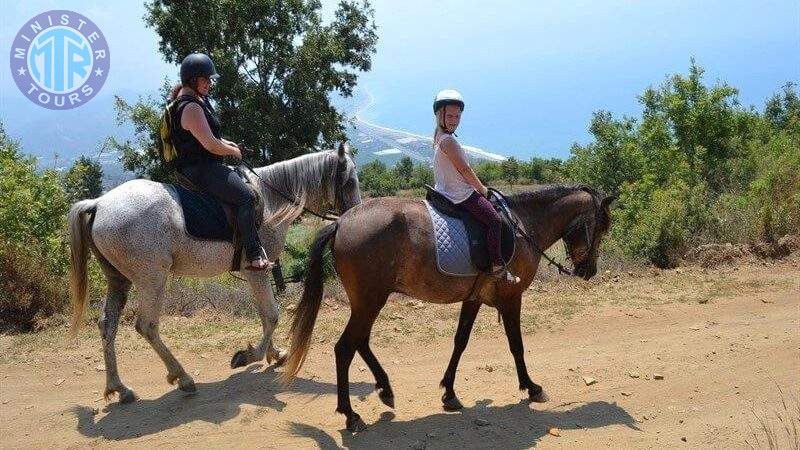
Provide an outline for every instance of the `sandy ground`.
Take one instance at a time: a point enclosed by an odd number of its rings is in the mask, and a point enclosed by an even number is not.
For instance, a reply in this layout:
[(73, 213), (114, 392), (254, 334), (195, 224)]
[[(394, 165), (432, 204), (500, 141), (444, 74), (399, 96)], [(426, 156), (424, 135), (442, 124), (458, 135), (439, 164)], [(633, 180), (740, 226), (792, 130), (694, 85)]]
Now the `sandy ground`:
[[(322, 325), (300, 377), (287, 388), (275, 381), (280, 370), (257, 364), (233, 372), (227, 367), (232, 350), (246, 341), (230, 338), (226, 326), (195, 327), (202, 318), (165, 321), (161, 329), (179, 328), (182, 337), (167, 333), (165, 339), (198, 383), (198, 394), (187, 395), (166, 384), (164, 366), (128, 324), (119, 336), (120, 370), (124, 380), (142, 399), (128, 406), (102, 400), (104, 377), (96, 329), (87, 329), (77, 343), (66, 339), (63, 331), (0, 338), (0, 448), (154, 447), (195, 448), (490, 448), (748, 448), (759, 428), (757, 416), (764, 418), (782, 440), (786, 435), (773, 413), (783, 411), (781, 396), (793, 403), (800, 390), (800, 270), (797, 257), (773, 264), (758, 264), (707, 271), (699, 268), (601, 277), (587, 288), (573, 289), (549, 282), (535, 284), (525, 304), (524, 318), (538, 313), (536, 323), (525, 327), (526, 358), (531, 377), (546, 388), (551, 402), (531, 405), (517, 389), (517, 379), (505, 337), (493, 310), (482, 310), (477, 331), (463, 356), (455, 387), (466, 409), (448, 414), (441, 409), (439, 383), (451, 350), (458, 307), (429, 306), (414, 309), (400, 301), (376, 329), (375, 352), (389, 374), (397, 400), (394, 411), (383, 405), (372, 388), (373, 378), (357, 355), (351, 370), (353, 406), (370, 427), (356, 436), (344, 430), (344, 417), (335, 413), (335, 378), (332, 344), (337, 328), (347, 316), (347, 307), (324, 308), (322, 319), (336, 317), (327, 333)], [(415, 321), (425, 319), (417, 310), (446, 310), (427, 322), (444, 329), (439, 332), (418, 331)], [(558, 427), (560, 436), (548, 434), (550, 427)], [(192, 341), (192, 329), (198, 337), (194, 344), (175, 343)], [(597, 382), (587, 386), (584, 377), (593, 377)], [(257, 336), (257, 325), (252, 323), (250, 334)]]

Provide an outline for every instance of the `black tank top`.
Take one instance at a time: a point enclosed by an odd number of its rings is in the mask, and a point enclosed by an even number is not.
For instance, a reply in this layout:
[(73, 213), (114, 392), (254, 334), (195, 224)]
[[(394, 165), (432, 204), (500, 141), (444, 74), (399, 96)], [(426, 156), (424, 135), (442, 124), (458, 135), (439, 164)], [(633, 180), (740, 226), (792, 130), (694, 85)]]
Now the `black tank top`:
[(193, 136), (191, 132), (185, 129), (181, 125), (181, 120), (183, 112), (186, 106), (191, 103), (198, 103), (203, 109), (205, 116), (213, 135), (219, 139), (221, 135), (221, 123), (211, 104), (204, 99), (190, 95), (183, 95), (176, 98), (175, 113), (173, 114), (172, 139), (178, 155), (175, 166), (179, 167), (204, 161), (215, 161), (222, 162), (224, 157), (212, 153), (206, 150), (198, 140)]

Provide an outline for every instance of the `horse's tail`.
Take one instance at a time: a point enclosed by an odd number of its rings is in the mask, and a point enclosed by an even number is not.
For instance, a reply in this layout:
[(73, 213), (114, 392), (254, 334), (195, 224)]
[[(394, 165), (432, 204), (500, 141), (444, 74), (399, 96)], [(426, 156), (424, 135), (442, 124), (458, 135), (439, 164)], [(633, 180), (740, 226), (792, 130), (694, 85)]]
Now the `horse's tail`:
[(89, 254), (89, 226), (85, 218), (85, 214), (94, 214), (97, 206), (95, 199), (78, 201), (71, 208), (68, 214), (68, 221), (70, 232), (70, 246), (71, 250), (70, 271), (70, 288), (73, 311), (71, 334), (75, 335), (82, 324), (87, 297), (87, 262)]
[(309, 344), (322, 299), (324, 275), (323, 270), (323, 254), (338, 230), (338, 220), (319, 230), (312, 246), (307, 266), (307, 274), (305, 279), (303, 295), (297, 307), (290, 330), (291, 340), (291, 347), (289, 355), (281, 381), (288, 384), (299, 371), (307, 355)]

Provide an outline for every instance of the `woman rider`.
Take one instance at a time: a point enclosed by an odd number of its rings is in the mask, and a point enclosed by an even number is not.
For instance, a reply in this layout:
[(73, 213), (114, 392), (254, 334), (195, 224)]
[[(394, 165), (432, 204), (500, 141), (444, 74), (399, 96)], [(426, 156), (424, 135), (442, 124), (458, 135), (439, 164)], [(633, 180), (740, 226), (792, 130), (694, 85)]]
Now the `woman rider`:
[(491, 273), (498, 278), (514, 283), (520, 280), (508, 270), (501, 256), (501, 218), (487, 198), (488, 193), (487, 188), (477, 177), (468, 162), (465, 153), (453, 135), (460, 122), (460, 118), (464, 108), (464, 102), (460, 92), (453, 90), (443, 90), (435, 97), (433, 108), (436, 119), (436, 127), (433, 140), (435, 153), (433, 167), (435, 184), (434, 188), (455, 204), (472, 214), (484, 227), (487, 237), (488, 250), (492, 265)]
[(172, 89), (171, 100), (178, 103), (174, 105), (172, 133), (171, 137), (178, 154), (174, 168), (196, 186), (219, 200), (236, 206), (238, 226), (249, 266), (244, 267), (251, 270), (264, 270), (270, 268), (271, 264), (259, 241), (255, 224), (254, 210), (255, 198), (254, 194), (236, 172), (223, 163), (223, 156), (228, 155), (240, 160), (242, 156), (238, 144), (221, 138), (220, 132), (221, 122), (207, 98), (209, 91), (219, 76), (210, 57), (201, 53), (194, 53), (189, 55), (182, 61), (180, 69), (181, 84)]

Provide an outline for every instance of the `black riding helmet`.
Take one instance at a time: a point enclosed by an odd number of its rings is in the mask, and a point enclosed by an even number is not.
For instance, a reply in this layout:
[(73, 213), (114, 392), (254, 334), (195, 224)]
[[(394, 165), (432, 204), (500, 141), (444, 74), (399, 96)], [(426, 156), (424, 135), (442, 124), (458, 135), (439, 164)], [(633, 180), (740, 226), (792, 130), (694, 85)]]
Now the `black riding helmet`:
[(210, 79), (216, 80), (219, 76), (216, 71), (212, 60), (208, 55), (201, 53), (192, 53), (185, 57), (181, 63), (180, 72), (180, 76), (182, 84), (186, 84), (194, 77), (207, 77)]

